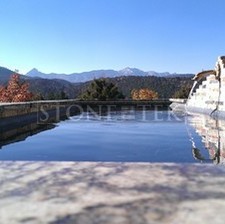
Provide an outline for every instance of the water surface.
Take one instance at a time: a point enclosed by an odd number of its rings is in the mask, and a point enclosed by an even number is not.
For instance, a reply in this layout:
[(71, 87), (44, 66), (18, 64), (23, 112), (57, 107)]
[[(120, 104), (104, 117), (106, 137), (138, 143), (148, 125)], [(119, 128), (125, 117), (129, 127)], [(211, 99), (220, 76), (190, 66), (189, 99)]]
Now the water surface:
[(189, 118), (175, 115), (167, 111), (123, 111), (121, 112), (115, 112), (101, 117), (91, 114), (84, 113), (78, 116), (72, 117), (68, 120), (55, 124), (55, 128), (48, 129), (34, 135), (28, 137), (21, 141), (3, 145), (0, 151), (0, 160), (63, 161), (105, 161), (140, 162), (185, 162), (189, 163), (196, 162), (212, 162), (216, 161), (212, 157), (202, 141), (202, 135), (196, 130), (196, 120)]

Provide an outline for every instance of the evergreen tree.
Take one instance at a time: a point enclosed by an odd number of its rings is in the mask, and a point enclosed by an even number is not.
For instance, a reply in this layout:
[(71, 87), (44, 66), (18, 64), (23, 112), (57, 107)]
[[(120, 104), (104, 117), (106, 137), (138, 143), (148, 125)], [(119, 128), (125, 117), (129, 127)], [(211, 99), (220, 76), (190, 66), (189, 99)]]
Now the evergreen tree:
[(173, 98), (176, 98), (187, 99), (189, 95), (191, 88), (191, 86), (189, 85), (183, 85), (178, 91), (177, 90), (173, 96)]
[(99, 79), (92, 81), (90, 85), (87, 89), (79, 98), (82, 100), (104, 100), (102, 101), (109, 100), (113, 100), (124, 99), (124, 97), (122, 93), (118, 90), (117, 86), (110, 82), (108, 82), (104, 79)]

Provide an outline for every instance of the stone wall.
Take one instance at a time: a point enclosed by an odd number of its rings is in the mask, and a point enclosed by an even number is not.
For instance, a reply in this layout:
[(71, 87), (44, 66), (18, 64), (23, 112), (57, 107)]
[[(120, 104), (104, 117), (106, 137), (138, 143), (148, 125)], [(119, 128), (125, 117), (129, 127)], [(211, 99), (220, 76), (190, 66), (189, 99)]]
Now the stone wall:
[(107, 112), (111, 111), (135, 108), (140, 109), (167, 109), (171, 103), (169, 100), (140, 101), (132, 101), (128, 100), (116, 101), (88, 101), (66, 100), (59, 100), (55, 101), (40, 101), (17, 103), (4, 103), (0, 104), (0, 131), (7, 131), (13, 128), (24, 126), (33, 123), (51, 123), (58, 122), (62, 119), (65, 119), (78, 114), (88, 111), (103, 112)]
[(169, 100), (163, 100), (141, 101), (126, 100), (116, 101), (89, 101), (67, 100), (52, 100), (50, 101), (34, 101), (30, 102), (12, 103), (0, 103), (0, 119), (8, 117), (10, 117), (29, 114), (34, 113), (40, 112), (43, 108), (48, 111), (53, 110), (57, 108), (67, 108), (73, 106), (74, 109), (77, 105), (77, 109), (79, 109), (79, 107), (84, 108), (88, 106), (93, 107), (100, 106), (98, 105), (107, 106), (114, 106), (118, 107), (127, 106), (141, 107), (143, 105), (154, 108), (154, 106), (160, 106), (163, 108), (165, 108), (169, 106), (170, 102)]

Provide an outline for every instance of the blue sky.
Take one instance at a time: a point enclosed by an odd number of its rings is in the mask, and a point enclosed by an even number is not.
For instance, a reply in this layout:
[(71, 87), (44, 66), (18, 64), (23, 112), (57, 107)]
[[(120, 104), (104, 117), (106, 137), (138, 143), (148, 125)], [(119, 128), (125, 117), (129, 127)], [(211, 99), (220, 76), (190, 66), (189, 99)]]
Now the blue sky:
[(113, 69), (118, 70), (128, 67), (135, 67), (147, 71), (153, 70), (160, 72), (195, 73), (204, 69), (210, 69), (214, 67), (217, 57), (225, 54), (225, 0), (220, 0), (0, 0), (0, 65), (12, 69), (17, 69), (24, 74), (34, 67), (43, 72), (72, 73), (100, 69)]

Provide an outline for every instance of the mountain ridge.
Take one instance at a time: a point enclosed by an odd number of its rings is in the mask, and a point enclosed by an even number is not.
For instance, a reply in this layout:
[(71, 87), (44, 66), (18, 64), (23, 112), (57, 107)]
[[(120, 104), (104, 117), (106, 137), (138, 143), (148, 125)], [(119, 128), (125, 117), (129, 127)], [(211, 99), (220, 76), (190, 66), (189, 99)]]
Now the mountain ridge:
[(26, 76), (31, 77), (36, 77), (48, 79), (61, 79), (74, 83), (82, 83), (90, 81), (94, 79), (105, 78), (114, 78), (124, 76), (138, 76), (138, 77), (142, 76), (146, 76), (167, 77), (181, 77), (179, 76), (186, 77), (190, 77), (194, 75), (192, 74), (181, 74), (165, 72), (159, 73), (160, 72), (150, 71), (146, 72), (139, 69), (135, 68), (126, 67), (126, 68), (116, 71), (117, 70), (108, 69), (96, 70), (78, 73), (65, 74), (55, 73), (44, 73), (35, 68), (30, 71), (26, 74)]

